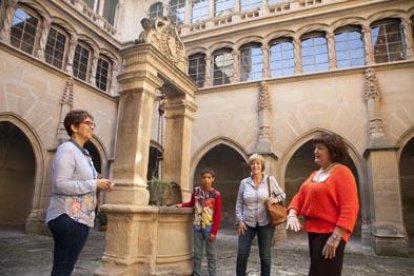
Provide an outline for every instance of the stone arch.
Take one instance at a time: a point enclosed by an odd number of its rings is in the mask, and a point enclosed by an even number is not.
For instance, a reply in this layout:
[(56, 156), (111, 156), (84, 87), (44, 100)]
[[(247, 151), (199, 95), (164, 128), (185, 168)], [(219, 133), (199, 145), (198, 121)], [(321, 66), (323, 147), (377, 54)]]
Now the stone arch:
[(100, 49), (99, 45), (97, 41), (88, 36), (83, 34), (79, 34), (78, 37), (78, 42), (81, 41), (85, 43), (95, 52), (99, 53)]
[(240, 152), (241, 149), (229, 140), (225, 138), (218, 138), (207, 144), (199, 153), (199, 157), (197, 162), (193, 162), (193, 186), (201, 186), (200, 175), (203, 168), (208, 167), (214, 170), (216, 174), (216, 177), (214, 185), (220, 192), (222, 197), (222, 228), (234, 229), (235, 215), (235, 204), (237, 197), (237, 193), (240, 181), (249, 175), (249, 170), (247, 164), (247, 154), (243, 152)]
[(400, 190), (402, 206), (404, 224), (410, 247), (414, 247), (414, 219), (412, 215), (414, 211), (414, 142), (414, 127), (412, 127), (403, 134), (397, 142), (397, 146), (399, 149), (397, 153), (398, 163), (399, 168), (400, 186)]
[(394, 18), (402, 20), (406, 15), (406, 12), (402, 10), (396, 9), (391, 9), (393, 10), (381, 11), (376, 13), (372, 15), (368, 18), (369, 25), (378, 20), (384, 19), (387, 18)]
[(89, 142), (96, 148), (96, 149), (100, 159), (101, 163), (101, 172), (100, 172), (104, 177), (108, 177), (109, 176), (108, 163), (108, 155), (104, 145), (100, 139), (95, 135), (94, 134)]
[(328, 24), (323, 24), (320, 23), (316, 24), (312, 24), (306, 25), (298, 29), (298, 30), (296, 33), (297, 37), (301, 37), (305, 34), (313, 32), (323, 32), (327, 33), (329, 31), (330, 27)]
[(186, 51), (186, 56), (188, 60), (189, 56), (200, 53), (205, 54), (206, 54), (208, 50), (206, 48), (202, 47), (198, 47), (194, 48), (191, 49), (187, 50)]
[(269, 34), (264, 38), (263, 44), (268, 44), (272, 41), (282, 37), (291, 38), (293, 39), (295, 35), (295, 33), (291, 30), (279, 30), (281, 31), (276, 31)]
[(334, 32), (339, 28), (344, 27), (350, 25), (357, 25), (362, 27), (363, 25), (364, 27), (365, 21), (367, 19), (360, 17), (348, 17), (346, 18), (342, 18), (338, 20), (337, 20), (331, 24), (332, 28)]
[(6, 122), (11, 124), (15, 126), (18, 130), (22, 132), (27, 139), (33, 151), (35, 164), (34, 187), (30, 209), (30, 213), (26, 221), (27, 226), (29, 219), (41, 220), (42, 216), (41, 204), (41, 200), (43, 193), (44, 188), (44, 184), (46, 177), (46, 173), (45, 169), (47, 160), (45, 150), (43, 146), (40, 138), (33, 127), (25, 120), (16, 114), (14, 113), (9, 112), (0, 114), (0, 123)]
[(70, 38), (77, 39), (77, 32), (75, 31), (76, 29), (72, 24), (65, 20), (61, 18), (57, 17), (52, 17), (51, 19), (51, 23), (60, 27), (66, 32), (69, 34)]
[[(333, 131), (318, 128), (310, 131), (297, 138), (288, 148), (288, 149), (282, 156), (279, 162), (280, 166), (278, 171), (282, 186), (284, 187), (288, 197), (288, 203), (295, 192), (294, 190), (310, 175), (308, 174), (317, 169), (312, 160), (313, 153), (313, 149), (309, 148), (309, 144), (315, 136), (323, 132), (331, 132)], [(352, 170), (357, 181), (360, 205), (360, 213), (357, 224), (355, 227), (354, 232), (358, 234), (361, 233), (363, 243), (368, 243), (370, 232), (367, 228), (370, 222), (371, 218), (369, 210), (369, 197), (366, 176), (366, 166), (363, 158), (354, 146), (341, 135), (349, 149), (350, 159), (346, 164)], [(288, 187), (287, 182), (288, 182), (287, 177), (290, 163), (295, 157), (297, 161), (300, 154), (306, 156), (300, 159), (306, 160), (305, 167), (307, 171), (296, 177), (295, 181), (297, 182), (294, 187)], [(294, 167), (297, 169), (298, 165)]]
[(244, 45), (251, 43), (258, 43), (263, 44), (263, 38), (259, 36), (248, 36), (250, 37), (245, 37), (235, 42), (234, 47), (235, 49), (239, 49)]
[[(161, 169), (162, 163), (163, 162), (161, 162), (164, 150), (161, 144), (155, 141), (151, 140), (150, 143), (150, 147), (148, 163), (147, 177), (147, 181), (151, 179), (153, 174), (156, 177), (161, 177), (160, 172), (161, 174), (162, 167)], [(157, 163), (157, 159), (159, 159), (158, 164)]]
[(51, 14), (50, 13), (40, 1), (35, 2), (26, 0), (21, 0), (17, 3), (20, 5), (26, 6), (30, 8), (39, 14), (42, 18), (42, 20), (47, 20), (51, 18)]
[(228, 48), (233, 50), (234, 48), (234, 43), (227, 41), (222, 41), (224, 42), (219, 42), (214, 44), (210, 46), (208, 50), (207, 55), (210, 56), (216, 51), (224, 48)]

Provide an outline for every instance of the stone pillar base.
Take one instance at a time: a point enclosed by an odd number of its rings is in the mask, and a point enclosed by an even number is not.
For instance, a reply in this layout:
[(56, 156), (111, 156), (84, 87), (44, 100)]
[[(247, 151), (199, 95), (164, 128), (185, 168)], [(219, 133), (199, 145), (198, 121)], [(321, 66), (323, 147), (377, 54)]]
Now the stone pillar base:
[(193, 212), (192, 208), (185, 208), (179, 209), (172, 207), (138, 206), (131, 205), (105, 204), (100, 209), (108, 215), (108, 222), (105, 249), (100, 266), (93, 275), (106, 275), (110, 276), (123, 275), (139, 276), (158, 275), (192, 275), (192, 222)]
[(407, 241), (405, 237), (382, 237), (374, 236), (373, 239), (373, 243), (375, 252), (377, 255), (392, 256), (400, 256), (407, 257), (408, 255), (408, 246)]
[(364, 246), (368, 246), (372, 248), (372, 240), (371, 229), (371, 225), (366, 223), (364, 223), (362, 224), (361, 235), (361, 244)]

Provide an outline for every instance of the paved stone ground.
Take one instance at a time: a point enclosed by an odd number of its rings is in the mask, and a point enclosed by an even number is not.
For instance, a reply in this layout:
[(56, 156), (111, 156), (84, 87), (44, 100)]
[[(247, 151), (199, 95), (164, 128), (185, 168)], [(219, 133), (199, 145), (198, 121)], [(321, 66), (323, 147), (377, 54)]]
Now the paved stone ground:
[[(30, 236), (12, 232), (0, 232), (0, 276), (15, 276), (19, 275), (32, 276), (50, 275), (52, 257), (53, 241), (50, 237), (42, 236)], [(414, 254), (409, 258), (387, 257), (376, 256), (367, 248), (362, 247), (359, 243), (351, 241), (347, 247), (344, 263), (343, 276), (414, 276)], [(279, 276), (294, 276), (307, 275), (309, 261), (307, 247), (307, 240), (305, 235), (291, 235), (286, 242), (279, 243), (273, 249), (272, 275)], [(104, 249), (104, 234), (96, 231), (91, 231), (88, 241), (80, 257), (73, 275), (77, 276), (92, 275), (94, 270), (99, 266), (99, 261)], [(233, 231), (221, 231), (218, 237), (217, 251), (218, 257), (218, 276), (234, 276), (236, 259), (237, 239)], [(252, 275), (259, 275), (260, 264), (259, 262), (257, 244), (253, 244), (252, 250), (248, 268)], [(203, 262), (203, 269), (206, 276), (206, 264)]]

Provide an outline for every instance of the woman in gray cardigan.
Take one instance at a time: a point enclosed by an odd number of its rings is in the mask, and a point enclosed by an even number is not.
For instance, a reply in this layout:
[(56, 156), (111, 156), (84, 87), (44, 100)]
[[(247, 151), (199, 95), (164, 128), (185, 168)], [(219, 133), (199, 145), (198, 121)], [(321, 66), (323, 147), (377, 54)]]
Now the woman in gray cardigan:
[(87, 150), (83, 148), (85, 142), (91, 139), (95, 128), (92, 115), (83, 110), (72, 110), (66, 116), (64, 120), (64, 125), (67, 132), (71, 139), (61, 144), (58, 148), (53, 162), (52, 177), (53, 189), (49, 207), (47, 211), (46, 221), (53, 235), (54, 241), (54, 256), (53, 267), (51, 275), (71, 275), (79, 255), (87, 239), (89, 231), (89, 227), (93, 227), (94, 223), (97, 198), (96, 197), (98, 190), (109, 191), (113, 188), (110, 179), (97, 179), (97, 173), (95, 169), (90, 155)]

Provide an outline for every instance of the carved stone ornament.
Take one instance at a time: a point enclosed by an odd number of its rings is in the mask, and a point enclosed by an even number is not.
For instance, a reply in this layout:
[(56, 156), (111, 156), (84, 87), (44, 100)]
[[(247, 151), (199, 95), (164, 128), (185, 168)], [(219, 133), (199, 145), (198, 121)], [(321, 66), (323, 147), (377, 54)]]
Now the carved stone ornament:
[(150, 43), (156, 48), (167, 58), (182, 70), (184, 70), (185, 60), (184, 58), (185, 54), (184, 50), (184, 46), (178, 35), (175, 25), (166, 17), (157, 17), (154, 22), (152, 19), (145, 18), (141, 20), (141, 24), (144, 30), (141, 33), (138, 40), (135, 41), (136, 44), (143, 43)]
[(380, 94), (378, 82), (376, 76), (375, 71), (373, 68), (369, 68), (365, 70), (365, 100), (372, 99), (380, 98)]
[(71, 108), (73, 107), (73, 93), (74, 79), (71, 77), (69, 77), (66, 81), (66, 83), (62, 94), (61, 103), (62, 105), (66, 104), (67, 105)]

